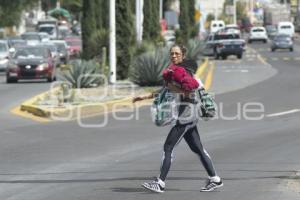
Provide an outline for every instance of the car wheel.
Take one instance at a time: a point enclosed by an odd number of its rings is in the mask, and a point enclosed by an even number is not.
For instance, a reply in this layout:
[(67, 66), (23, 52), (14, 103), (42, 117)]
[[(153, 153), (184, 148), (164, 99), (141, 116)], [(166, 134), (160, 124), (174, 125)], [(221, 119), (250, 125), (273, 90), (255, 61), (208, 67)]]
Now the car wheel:
[(14, 79), (8, 77), (7, 76), (6, 83), (10, 84), (8, 83), (17, 83), (19, 81), (16, 79)]
[(219, 59), (220, 55), (219, 54), (215, 52), (214, 57), (216, 60)]
[(290, 51), (293, 52), (293, 48), (290, 48)]
[(238, 54), (237, 57), (239, 59), (243, 58), (242, 57), (242, 54)]
[(51, 74), (51, 76), (47, 78), (47, 82), (52, 82), (54, 78), (52, 76)]
[(271, 48), (271, 51), (274, 52), (276, 50), (273, 48)]
[(264, 40), (264, 43), (267, 43), (267, 40)]
[(252, 41), (250, 40), (248, 40), (248, 42), (250, 45)]
[(222, 55), (222, 59), (225, 60), (227, 59), (227, 56), (226, 55)]

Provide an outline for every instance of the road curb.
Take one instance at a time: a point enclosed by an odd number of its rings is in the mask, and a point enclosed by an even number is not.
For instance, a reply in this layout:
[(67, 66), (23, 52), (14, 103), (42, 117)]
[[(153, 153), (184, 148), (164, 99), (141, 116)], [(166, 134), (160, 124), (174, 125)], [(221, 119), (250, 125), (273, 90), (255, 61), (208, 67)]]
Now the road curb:
[[(35, 105), (33, 104), (38, 100), (36, 99), (41, 99), (50, 92), (55, 92), (60, 88), (54, 88), (52, 91), (50, 90), (37, 95), (23, 102), (19, 107), (21, 112), (27, 112), (28, 114), (27, 118), (32, 118), (32, 119), (36, 116), (50, 121), (53, 120), (66, 118), (62, 121), (74, 120), (79, 115), (84, 115), (82, 117), (93, 116), (111, 112), (115, 107), (124, 107), (122, 108), (130, 107), (129, 105), (137, 106), (148, 105), (153, 101), (146, 101), (132, 104), (132, 96), (131, 96), (116, 100), (110, 100), (103, 102), (94, 103), (78, 105), (66, 105), (63, 107), (45, 108), (41, 106)], [(203, 62), (198, 68), (196, 73), (196, 77), (202, 79), (206, 71), (209, 64), (208, 58), (206, 57)], [(11, 113), (24, 117), (24, 113), (14, 112)], [(150, 92), (146, 92), (138, 95), (144, 95)], [(17, 110), (18, 106), (17, 108), (11, 110)]]
[[(106, 101), (102, 102), (82, 104), (80, 105), (75, 105), (67, 104), (62, 107), (54, 107), (44, 108), (43, 106), (33, 105), (39, 98), (41, 99), (50, 92), (54, 92), (59, 89), (57, 87), (51, 91), (47, 91), (37, 95), (25, 101), (19, 106), (11, 110), (11, 113), (23, 117), (30, 118), (35, 121), (41, 122), (50, 121), (57, 121), (55, 120), (64, 121), (68, 121), (76, 119), (80, 115), (81, 118), (109, 113), (114, 109), (125, 109), (130, 107), (135, 106), (149, 105), (150, 104), (149, 100), (142, 103), (138, 103), (132, 104), (132, 100), (133, 96), (129, 96), (124, 98)], [(145, 92), (138, 95), (143, 95), (148, 94), (148, 92)], [(35, 117), (40, 117), (40, 120), (36, 120)], [(24, 116), (26, 112), (28, 115)]]
[(196, 70), (196, 75), (195, 73), (196, 78), (198, 78), (202, 79), (205, 72), (208, 66), (209, 60), (207, 57), (205, 57), (204, 62), (199, 66), (197, 72)]

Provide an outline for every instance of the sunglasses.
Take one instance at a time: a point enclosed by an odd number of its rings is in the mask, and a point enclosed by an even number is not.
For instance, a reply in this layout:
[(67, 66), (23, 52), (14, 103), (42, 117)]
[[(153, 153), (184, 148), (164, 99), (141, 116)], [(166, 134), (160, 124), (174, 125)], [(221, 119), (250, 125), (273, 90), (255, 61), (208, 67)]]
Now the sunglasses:
[(171, 52), (170, 55), (172, 56), (173, 55), (178, 56), (182, 54), (179, 52)]

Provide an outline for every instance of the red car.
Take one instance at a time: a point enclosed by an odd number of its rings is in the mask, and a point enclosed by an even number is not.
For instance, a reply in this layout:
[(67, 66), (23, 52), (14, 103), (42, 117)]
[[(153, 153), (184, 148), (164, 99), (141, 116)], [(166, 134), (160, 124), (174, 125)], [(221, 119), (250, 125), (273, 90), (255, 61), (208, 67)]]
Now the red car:
[(18, 48), (14, 55), (10, 60), (7, 67), (6, 74), (6, 78), (7, 83), (16, 82), (21, 79), (46, 79), (49, 83), (56, 79), (55, 75), (56, 71), (54, 60), (49, 49), (43, 46), (26, 46), (24, 47)]
[(81, 38), (77, 37), (69, 37), (64, 39), (67, 43), (70, 57), (75, 57), (80, 51), (81, 53), (82, 47), (82, 42)]

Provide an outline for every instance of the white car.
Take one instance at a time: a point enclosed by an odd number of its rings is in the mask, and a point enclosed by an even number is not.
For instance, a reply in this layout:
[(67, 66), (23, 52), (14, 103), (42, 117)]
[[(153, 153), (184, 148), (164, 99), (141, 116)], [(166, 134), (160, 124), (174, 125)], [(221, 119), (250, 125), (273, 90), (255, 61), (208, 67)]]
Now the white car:
[(288, 35), (292, 38), (293, 38), (295, 33), (295, 29), (293, 23), (291, 22), (279, 22), (277, 28), (278, 28), (277, 32), (279, 33), (277, 34), (283, 34)]
[(248, 43), (251, 43), (253, 41), (264, 41), (262, 42), (267, 43), (268, 39), (267, 32), (265, 28), (263, 27), (252, 27), (250, 31), (250, 35), (248, 39)]
[(228, 24), (225, 26), (225, 30), (229, 32), (231, 32), (235, 34), (241, 34), (239, 27), (235, 24)]
[(225, 22), (222, 20), (212, 20), (210, 26), (210, 33), (214, 33), (225, 28)]

